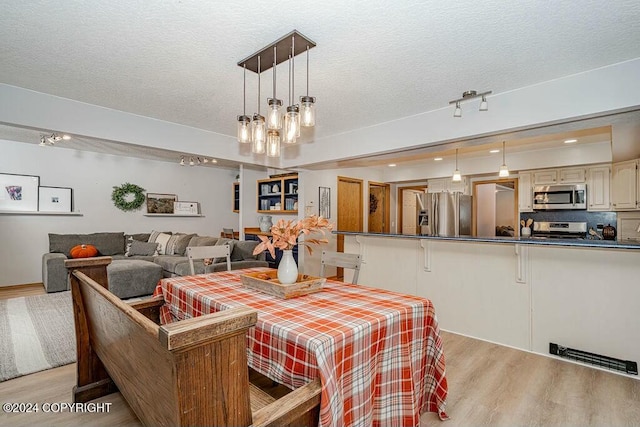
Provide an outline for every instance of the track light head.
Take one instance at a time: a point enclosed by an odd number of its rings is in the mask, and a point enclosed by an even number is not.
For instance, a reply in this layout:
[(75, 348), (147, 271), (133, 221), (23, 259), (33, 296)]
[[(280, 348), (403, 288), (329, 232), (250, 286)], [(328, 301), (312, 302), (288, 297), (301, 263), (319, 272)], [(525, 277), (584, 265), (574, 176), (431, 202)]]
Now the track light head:
[(456, 107), (454, 111), (454, 117), (458, 117), (458, 118), (462, 116), (461, 112), (460, 101), (456, 102)]

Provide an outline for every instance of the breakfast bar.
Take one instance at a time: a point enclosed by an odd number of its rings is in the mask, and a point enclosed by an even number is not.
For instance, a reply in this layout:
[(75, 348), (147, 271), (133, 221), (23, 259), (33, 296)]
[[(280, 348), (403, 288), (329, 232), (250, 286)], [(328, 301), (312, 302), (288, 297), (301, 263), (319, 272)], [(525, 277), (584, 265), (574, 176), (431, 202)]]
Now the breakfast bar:
[[(640, 361), (640, 341), (629, 338), (640, 336), (640, 293), (640, 244), (598, 240), (542, 240), (507, 237), (441, 237), (335, 231), (345, 236), (344, 251), (361, 254), (360, 280), (368, 285), (405, 293), (429, 297), (438, 309), (439, 325), (445, 330), (542, 354), (548, 355), (553, 344), (622, 360)], [(349, 272), (345, 271), (347, 281)]]

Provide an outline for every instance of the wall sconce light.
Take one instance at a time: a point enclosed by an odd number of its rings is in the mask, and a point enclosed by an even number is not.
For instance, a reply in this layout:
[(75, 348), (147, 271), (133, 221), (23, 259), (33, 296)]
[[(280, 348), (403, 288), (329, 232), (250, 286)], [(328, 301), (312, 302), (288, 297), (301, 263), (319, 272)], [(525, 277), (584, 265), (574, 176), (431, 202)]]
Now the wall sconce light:
[(462, 117), (460, 102), (476, 98), (481, 96), (481, 101), (479, 111), (488, 111), (488, 104), (486, 96), (492, 93), (492, 91), (488, 91), (480, 93), (474, 90), (464, 91), (461, 98), (456, 99), (449, 102), (451, 104), (455, 104), (454, 117)]
[(453, 174), (452, 179), (453, 182), (460, 182), (461, 180), (461, 174), (458, 168), (458, 149), (456, 149), (455, 160), (455, 166), (456, 168)]

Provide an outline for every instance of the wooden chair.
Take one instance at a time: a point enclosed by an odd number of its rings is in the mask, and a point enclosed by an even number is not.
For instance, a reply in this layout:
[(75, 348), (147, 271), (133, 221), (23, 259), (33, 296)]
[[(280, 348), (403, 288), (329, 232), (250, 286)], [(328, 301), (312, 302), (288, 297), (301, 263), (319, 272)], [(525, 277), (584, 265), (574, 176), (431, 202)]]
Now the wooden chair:
[(317, 426), (322, 385), (317, 379), (277, 399), (250, 382), (246, 350), (246, 332), (257, 321), (257, 312), (247, 307), (239, 307), (160, 326), (160, 310), (164, 303), (163, 297), (159, 296), (128, 304), (108, 291), (106, 267), (111, 261), (110, 257), (65, 260), (65, 266), (69, 269), (75, 320), (77, 352), (77, 381), (72, 394), (74, 403), (83, 403), (119, 391), (143, 424), (149, 426), (286, 426)]
[(232, 239), (234, 239), (234, 233), (233, 228), (223, 228), (223, 231), (221, 237)]
[(322, 253), (320, 275), (324, 277), (325, 273), (325, 265), (333, 266), (342, 268), (346, 268), (354, 270), (352, 281), (353, 285), (357, 283), (361, 262), (361, 258), (359, 254), (354, 254), (323, 250)]
[(187, 255), (190, 266), (191, 275), (195, 274), (194, 260), (202, 260), (212, 258), (226, 257), (227, 271), (231, 271), (230, 249), (230, 245), (219, 245), (217, 246), (209, 246), (187, 247)]

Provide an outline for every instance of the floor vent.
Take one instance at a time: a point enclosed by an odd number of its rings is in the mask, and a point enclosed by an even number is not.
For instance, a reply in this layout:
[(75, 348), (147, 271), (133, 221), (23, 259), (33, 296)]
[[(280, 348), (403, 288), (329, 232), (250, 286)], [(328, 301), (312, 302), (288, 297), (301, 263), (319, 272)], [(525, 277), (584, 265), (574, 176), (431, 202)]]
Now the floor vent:
[(565, 347), (550, 342), (549, 347), (550, 354), (557, 355), (561, 357), (589, 364), (612, 370), (624, 372), (628, 374), (638, 375), (638, 368), (636, 362), (617, 359), (610, 357)]

